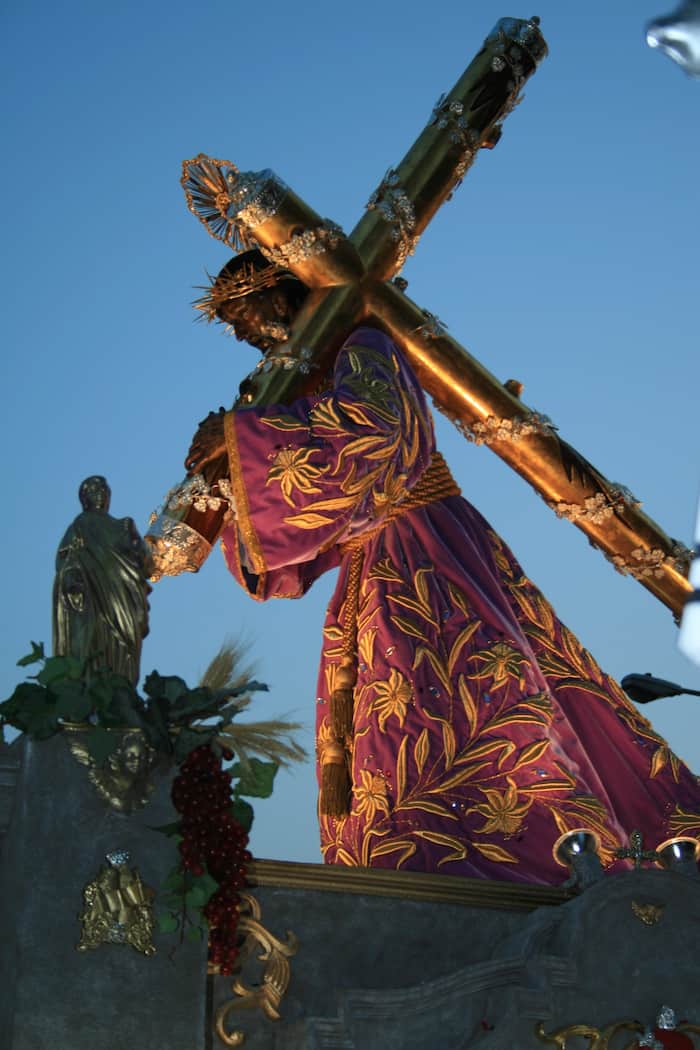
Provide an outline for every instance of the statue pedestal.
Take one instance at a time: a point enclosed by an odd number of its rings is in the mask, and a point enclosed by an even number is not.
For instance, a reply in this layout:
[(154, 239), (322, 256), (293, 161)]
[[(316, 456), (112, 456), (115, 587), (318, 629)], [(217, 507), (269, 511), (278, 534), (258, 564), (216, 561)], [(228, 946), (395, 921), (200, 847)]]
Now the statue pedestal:
[[(77, 952), (84, 889), (114, 849), (127, 849), (146, 886), (159, 887), (173, 862), (173, 843), (148, 828), (172, 820), (166, 779), (159, 781), (150, 805), (127, 818), (107, 809), (60, 736), (39, 744), (22, 739), (0, 751), (0, 798), (5, 809), (16, 777), (11, 815), (0, 858), (0, 1048), (8, 1050), (221, 1050), (224, 1037), (240, 1032), (247, 1050), (535, 1050), (549, 1044), (537, 1035), (584, 1025), (597, 1032), (618, 1021), (638, 1024), (609, 1034), (608, 1050), (632, 1047), (665, 1003), (675, 1010), (678, 1021), (700, 1025), (697, 945), (700, 934), (700, 878), (652, 868), (603, 878), (573, 898), (561, 888), (258, 860), (251, 869), (251, 906), (243, 921), (253, 950), (236, 979), (206, 975), (206, 945), (187, 941), (169, 958), (174, 938), (155, 934), (156, 954), (149, 957), (124, 944), (104, 944), (92, 951)], [(569, 1031), (564, 1037), (567, 1050), (591, 1050), (593, 1037)], [(699, 1033), (672, 1033), (677, 1045), (700, 1047)]]
[[(298, 952), (289, 960), (289, 984), (279, 1006), (280, 1020), (271, 1023), (260, 1010), (242, 1011), (247, 1001), (231, 994), (231, 978), (213, 977), (213, 1014), (234, 1002), (225, 1020), (226, 1031), (243, 1030), (249, 1050), (500, 1050), (534, 1050), (549, 1045), (534, 1033), (540, 1021), (546, 1034), (574, 1024), (600, 1029), (619, 1021), (639, 1021), (637, 1032), (654, 1021), (663, 1003), (673, 1007), (678, 1019), (700, 1024), (697, 944), (700, 933), (700, 879), (655, 869), (604, 877), (577, 897), (569, 897), (562, 889), (434, 876), (257, 861), (252, 874), (263, 927), (279, 940), (290, 930), (299, 940)], [(241, 979), (248, 986), (264, 977), (265, 963), (247, 961)], [(634, 1029), (619, 1030), (610, 1037), (609, 1050), (635, 1045)], [(571, 1033), (565, 1038), (568, 1050), (591, 1048), (590, 1038)], [(214, 1037), (213, 1048), (225, 1045)]]
[(158, 777), (152, 800), (145, 808), (127, 817), (107, 808), (89, 782), (86, 771), (70, 753), (67, 740), (61, 735), (39, 743), (21, 737), (3, 751), (8, 769), (18, 760), (13, 806), (0, 857), (0, 1047), (4, 1050), (157, 1050), (194, 1050), (204, 1045), (206, 944), (185, 941), (169, 959), (176, 938), (154, 933), (155, 955), (145, 956), (127, 944), (106, 943), (88, 951), (76, 951), (81, 935), (80, 913), (84, 910), (83, 888), (95, 879), (107, 853), (127, 849), (146, 887), (159, 888), (176, 857), (172, 841), (149, 829), (174, 819), (169, 800), (169, 777)]

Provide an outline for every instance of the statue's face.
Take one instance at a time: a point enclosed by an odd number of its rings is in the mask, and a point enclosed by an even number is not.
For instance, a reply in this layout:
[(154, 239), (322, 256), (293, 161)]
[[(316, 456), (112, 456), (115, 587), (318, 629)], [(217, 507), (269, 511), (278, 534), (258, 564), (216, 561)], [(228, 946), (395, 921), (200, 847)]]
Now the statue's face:
[(219, 315), (225, 322), (233, 326), (238, 341), (244, 341), (265, 352), (279, 342), (287, 338), (293, 317), (286, 295), (280, 287), (274, 287), (225, 302), (220, 308)]
[(94, 476), (87, 479), (80, 485), (79, 496), (81, 504), (85, 510), (109, 511), (111, 493), (105, 478), (98, 476)]

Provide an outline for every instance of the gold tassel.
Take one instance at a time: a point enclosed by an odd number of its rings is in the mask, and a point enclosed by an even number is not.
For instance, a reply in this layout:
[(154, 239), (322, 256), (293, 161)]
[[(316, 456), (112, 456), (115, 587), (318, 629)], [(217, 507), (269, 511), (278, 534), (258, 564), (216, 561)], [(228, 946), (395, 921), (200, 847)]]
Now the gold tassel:
[(348, 768), (348, 764), (344, 748), (329, 748), (323, 756), (321, 770), (321, 809), (324, 815), (340, 819), (348, 815), (350, 808), (351, 783)]
[(353, 656), (344, 656), (336, 675), (335, 686), (330, 698), (330, 717), (332, 729), (336, 739), (343, 741), (352, 736), (353, 728), (354, 702), (354, 687), (356, 683), (356, 668)]

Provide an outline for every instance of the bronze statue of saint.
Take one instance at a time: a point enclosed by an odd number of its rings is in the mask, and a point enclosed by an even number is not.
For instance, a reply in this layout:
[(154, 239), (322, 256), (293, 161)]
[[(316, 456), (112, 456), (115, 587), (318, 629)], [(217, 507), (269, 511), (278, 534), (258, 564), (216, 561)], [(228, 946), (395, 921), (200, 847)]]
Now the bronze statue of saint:
[(86, 670), (107, 669), (125, 677), (135, 686), (138, 682), (142, 640), (148, 633), (148, 595), (151, 589), (147, 581), (152, 570), (150, 549), (140, 536), (131, 518), (116, 519), (108, 513), (111, 493), (104, 476), (91, 476), (83, 481), (78, 492), (83, 510), (69, 527), (59, 544), (53, 593), (53, 655), (70, 655), (82, 661)]

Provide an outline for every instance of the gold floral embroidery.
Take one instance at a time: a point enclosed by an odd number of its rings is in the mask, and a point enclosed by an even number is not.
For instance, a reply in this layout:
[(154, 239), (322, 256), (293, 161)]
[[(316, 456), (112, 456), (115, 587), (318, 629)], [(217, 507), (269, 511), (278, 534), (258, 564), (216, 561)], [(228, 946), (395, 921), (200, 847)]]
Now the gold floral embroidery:
[(525, 655), (504, 642), (497, 642), (496, 644), (473, 654), (469, 659), (482, 661), (482, 668), (469, 677), (480, 679), (491, 677), (493, 689), (505, 684), (510, 678), (517, 678), (521, 684), (525, 684), (521, 672), (522, 664), (526, 662)]
[(295, 506), (292, 495), (295, 488), (304, 493), (321, 493), (321, 488), (314, 484), (328, 468), (327, 466), (317, 466), (309, 462), (311, 456), (320, 450), (313, 448), (285, 448), (278, 452), (268, 473), (266, 484), (270, 485), (271, 481), (279, 481), (282, 494), (285, 501), (291, 506)]
[(389, 815), (389, 801), (387, 797), (387, 786), (384, 778), (364, 769), (360, 771), (361, 783), (353, 788), (356, 804), (353, 811), (358, 815), (364, 815), (368, 821), (372, 821), (378, 811), (386, 815)]
[(508, 786), (505, 792), (494, 789), (480, 788), (486, 797), (486, 802), (478, 804), (469, 811), (477, 811), (486, 818), (486, 822), (482, 828), (477, 830), (481, 833), (487, 833), (500, 832), (506, 835), (513, 835), (519, 828), (533, 801), (527, 800), (518, 805), (518, 790), (516, 784), (511, 778), (507, 778)]
[(375, 695), (370, 707), (370, 711), (378, 713), (379, 730), (385, 732), (386, 723), (389, 717), (396, 716), (399, 722), (399, 726), (403, 726), (407, 710), (407, 706), (413, 695), (411, 683), (407, 681), (403, 675), (395, 669), (391, 669), (388, 679), (374, 682), (368, 687), (374, 689)]

